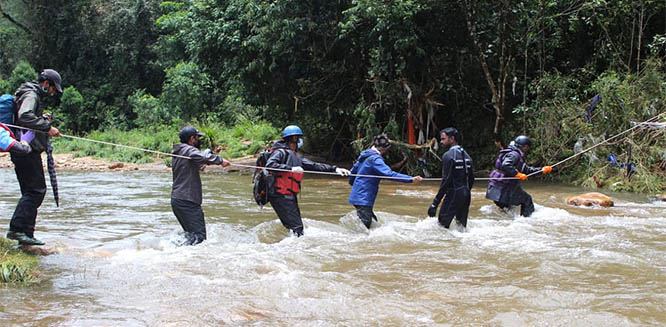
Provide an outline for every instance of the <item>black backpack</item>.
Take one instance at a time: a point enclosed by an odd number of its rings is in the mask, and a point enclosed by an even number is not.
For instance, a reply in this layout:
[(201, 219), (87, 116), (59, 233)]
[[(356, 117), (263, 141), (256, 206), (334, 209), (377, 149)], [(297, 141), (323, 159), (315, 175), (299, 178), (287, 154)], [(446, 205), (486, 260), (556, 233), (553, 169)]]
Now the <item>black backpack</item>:
[(269, 150), (265, 150), (260, 153), (255, 164), (256, 167), (253, 176), (253, 196), (256, 203), (261, 207), (269, 202), (268, 195), (271, 188), (274, 182), (274, 176), (269, 173), (268, 169), (263, 168), (272, 154), (277, 149), (271, 148)]

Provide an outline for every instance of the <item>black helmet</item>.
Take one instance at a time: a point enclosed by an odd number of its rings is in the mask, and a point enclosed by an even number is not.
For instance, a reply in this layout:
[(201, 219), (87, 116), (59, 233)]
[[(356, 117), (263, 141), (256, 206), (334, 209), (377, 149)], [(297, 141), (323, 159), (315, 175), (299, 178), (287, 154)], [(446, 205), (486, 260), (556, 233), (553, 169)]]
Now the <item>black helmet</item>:
[(181, 129), (179, 133), (179, 137), (181, 142), (183, 143), (187, 143), (190, 138), (191, 137), (197, 135), (202, 136), (206, 135), (205, 134), (197, 130), (195, 127), (191, 126), (186, 126)]
[(531, 148), (532, 144), (532, 143), (529, 137), (522, 135), (521, 135), (517, 137), (516, 138), (514, 141), (519, 147), (521, 147), (525, 145), (529, 145)]
[(382, 134), (375, 136), (373, 143), (374, 146), (378, 149), (387, 149), (391, 146), (390, 141), (387, 136), (386, 134)]

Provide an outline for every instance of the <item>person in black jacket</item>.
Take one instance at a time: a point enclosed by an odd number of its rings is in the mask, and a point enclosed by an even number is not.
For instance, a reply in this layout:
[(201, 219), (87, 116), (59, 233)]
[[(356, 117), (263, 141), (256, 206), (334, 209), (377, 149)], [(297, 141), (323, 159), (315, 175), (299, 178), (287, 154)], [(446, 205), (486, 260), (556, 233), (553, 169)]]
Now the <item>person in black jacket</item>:
[(506, 149), (501, 150), (499, 155), (495, 163), (495, 169), (491, 172), (489, 183), (486, 194), (486, 198), (493, 201), (500, 209), (508, 209), (515, 205), (520, 205), (520, 214), (525, 217), (529, 217), (535, 210), (532, 198), (529, 194), (522, 189), (518, 180), (526, 180), (528, 175), (539, 172), (545, 174), (552, 171), (552, 167), (548, 166), (538, 168), (527, 165), (525, 157), (531, 150), (531, 141), (527, 136), (521, 135), (516, 138)]
[(442, 206), (439, 212), (438, 223), (448, 229), (454, 217), (459, 225), (466, 227), (471, 199), (471, 189), (474, 183), (473, 164), (472, 159), (463, 148), (458, 145), (459, 134), (456, 128), (444, 128), (440, 133), (442, 147), (447, 150), (442, 156), (442, 181), (438, 192), (428, 210), (428, 215), (433, 218), (436, 214), (437, 208), (443, 198)]
[(304, 174), (304, 170), (328, 172), (335, 172), (343, 176), (347, 176), (351, 173), (347, 169), (337, 168), (336, 166), (319, 163), (314, 162), (306, 158), (302, 158), (298, 156), (297, 151), (303, 144), (303, 133), (299, 126), (291, 125), (285, 128), (282, 134), (282, 138), (273, 145), (272, 152), (266, 164), (266, 168), (280, 169), (280, 171), (270, 170), (270, 173), (273, 177), (273, 182), (269, 192), (269, 201), (284, 226), (299, 237), (303, 235), (303, 225), (300, 210), (298, 205), (297, 196), (300, 191), (300, 184)]
[(206, 231), (204, 215), (202, 208), (202, 188), (200, 174), (205, 165), (216, 165), (229, 166), (230, 162), (210, 152), (210, 150), (200, 151), (200, 137), (205, 135), (192, 126), (186, 126), (180, 130), (179, 135), (181, 143), (173, 145), (173, 155), (188, 157), (189, 159), (178, 157), (173, 157), (172, 164), (173, 182), (171, 196), (171, 207), (185, 233), (186, 240), (184, 245), (196, 245), (206, 240)]
[(41, 155), (46, 149), (49, 137), (61, 135), (58, 129), (50, 125), (51, 121), (42, 117), (45, 106), (43, 99), (47, 96), (52, 96), (56, 94), (62, 94), (61, 77), (55, 70), (46, 69), (40, 73), (37, 81), (27, 82), (21, 85), (15, 94), (16, 104), (18, 109), (16, 125), (39, 131), (30, 143), (32, 150), (29, 154), (21, 154), (11, 153), (11, 159), (14, 165), (21, 192), (21, 196), (10, 222), (9, 230), (6, 236), (10, 239), (17, 240), (20, 244), (33, 245), (43, 245), (44, 243), (34, 237), (34, 233), (38, 209), (41, 205), (46, 193), (46, 185)]

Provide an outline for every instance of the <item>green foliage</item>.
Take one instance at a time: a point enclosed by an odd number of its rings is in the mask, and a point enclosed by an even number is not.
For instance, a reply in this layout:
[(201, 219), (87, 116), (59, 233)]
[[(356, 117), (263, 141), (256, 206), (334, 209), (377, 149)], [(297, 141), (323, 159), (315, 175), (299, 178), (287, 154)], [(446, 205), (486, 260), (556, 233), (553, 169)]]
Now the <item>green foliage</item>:
[(34, 283), (39, 282), (39, 274), (37, 270), (38, 262), (37, 257), (14, 248), (15, 242), (12, 241), (5, 238), (0, 237), (0, 282), (5, 283)]
[(20, 85), (27, 81), (36, 81), (38, 76), (37, 73), (30, 64), (22, 60), (13, 70), (10, 76), (7, 81), (7, 86), (9, 88), (4, 90), (7, 93), (13, 94)]
[[(621, 75), (612, 71), (602, 74), (590, 85), (590, 90), (584, 91), (577, 80), (557, 74), (548, 74), (534, 86), (534, 90), (540, 92), (544, 101), (539, 108), (530, 107), (526, 112), (528, 129), (532, 135), (539, 136), (534, 138), (535, 148), (530, 157), (535, 165), (552, 164), (630, 128), (635, 124), (646, 120), (666, 111), (666, 76), (664, 66), (660, 61), (654, 60), (645, 63), (644, 67), (638, 75)], [(564, 180), (572, 179), (585, 186), (593, 186), (599, 183), (613, 190), (626, 190), (642, 192), (658, 192), (666, 187), (666, 161), (664, 157), (666, 150), (666, 131), (658, 129), (638, 129), (625, 137), (619, 138), (580, 157), (567, 163), (560, 177)], [(618, 168), (609, 166), (607, 158), (611, 153), (615, 154), (621, 162), (631, 162), (636, 164), (637, 172), (630, 179), (626, 177), (626, 172)], [(591, 114), (592, 123), (587, 123), (582, 114), (588, 107), (594, 94), (600, 94), (602, 101)], [(662, 115), (658, 121), (666, 122), (666, 116)]]
[(160, 97), (160, 101), (163, 106), (167, 108), (171, 115), (181, 117), (185, 120), (198, 116), (198, 114), (207, 112), (210, 109), (206, 100), (209, 96), (212, 87), (210, 79), (206, 73), (202, 72), (196, 64), (191, 62), (180, 62), (176, 66), (166, 70), (166, 79), (163, 86), (163, 91)]
[(141, 89), (136, 91), (133, 95), (129, 96), (128, 100), (128, 104), (132, 107), (133, 111), (137, 118), (134, 122), (137, 125), (143, 127), (163, 124), (177, 120), (177, 114), (161, 104), (158, 98), (146, 93), (145, 90)]
[(58, 127), (65, 130), (81, 130), (82, 126), (86, 124), (90, 119), (94, 119), (95, 113), (88, 112), (84, 111), (83, 106), (84, 101), (82, 96), (77, 89), (71, 86), (64, 89), (59, 108), (54, 114), (55, 119), (60, 123)]

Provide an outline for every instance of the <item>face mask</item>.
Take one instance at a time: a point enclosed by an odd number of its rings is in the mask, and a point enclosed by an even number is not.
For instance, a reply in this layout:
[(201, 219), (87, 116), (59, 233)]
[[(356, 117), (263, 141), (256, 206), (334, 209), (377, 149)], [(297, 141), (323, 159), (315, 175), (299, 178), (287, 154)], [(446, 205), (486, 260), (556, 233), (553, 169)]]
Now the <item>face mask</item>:
[(197, 140), (193, 143), (193, 146), (197, 148), (198, 149), (200, 149), (200, 142), (201, 141)]
[(303, 146), (304, 142), (302, 138), (301, 137), (298, 141), (297, 145), (297, 149), (298, 147), (299, 149)]

